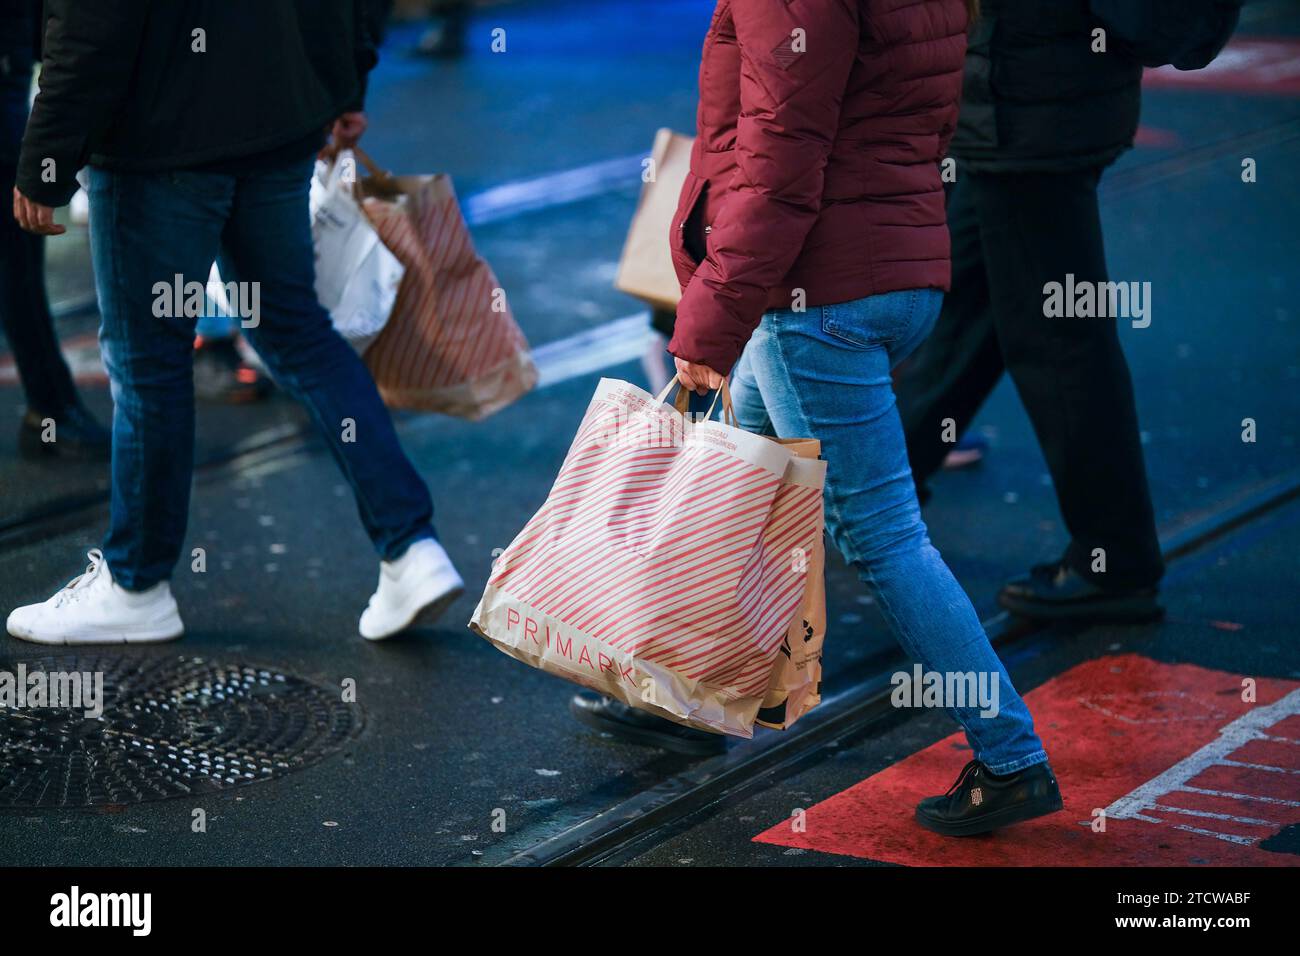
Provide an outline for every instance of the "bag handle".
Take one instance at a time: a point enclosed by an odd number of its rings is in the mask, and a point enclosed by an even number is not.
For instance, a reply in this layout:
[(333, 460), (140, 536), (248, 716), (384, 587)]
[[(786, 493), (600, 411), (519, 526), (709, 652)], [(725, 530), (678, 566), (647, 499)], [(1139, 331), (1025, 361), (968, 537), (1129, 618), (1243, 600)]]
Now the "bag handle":
[[(711, 419), (720, 397), (722, 401), (723, 422), (734, 427), (739, 427), (732, 403), (727, 378), (723, 377), (720, 389), (715, 391), (713, 400), (705, 414), (705, 420)], [(656, 397), (656, 404), (663, 403), (673, 389), (677, 388), (674, 400), (674, 406), (681, 414), (686, 414), (689, 408), (690, 393), (675, 375)]]
[[(360, 146), (355, 144), (349, 148), (355, 158), (365, 169), (380, 191), (387, 193), (395, 193), (400, 191), (395, 175), (379, 166)], [(332, 146), (330, 156), (336, 161), (340, 149)]]
[(384, 180), (395, 180), (394, 175), (378, 166), (370, 156), (359, 145), (355, 144), (350, 148), (354, 155), (362, 164), (373, 178)]

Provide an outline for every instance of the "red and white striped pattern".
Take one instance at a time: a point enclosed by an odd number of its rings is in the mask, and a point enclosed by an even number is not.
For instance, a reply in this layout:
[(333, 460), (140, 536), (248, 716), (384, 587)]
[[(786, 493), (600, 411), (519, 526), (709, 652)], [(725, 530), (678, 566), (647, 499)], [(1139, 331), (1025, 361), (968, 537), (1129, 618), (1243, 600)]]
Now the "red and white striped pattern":
[[(595, 640), (613, 660), (652, 666), (651, 673), (671, 672), (681, 684), (728, 701), (763, 698), (785, 632), (802, 601), (807, 569), (793, 556), (809, 553), (821, 529), (822, 487), (783, 479), (780, 466), (754, 462), (727, 445), (728, 434), (771, 448), (780, 447), (713, 422), (706, 426), (721, 443), (688, 439), (683, 443), (655, 439), (681, 432), (681, 416), (667, 406), (621, 401), (619, 396), (640, 392), (632, 386), (603, 384), (585, 417), (546, 502), (497, 561), (488, 588), (533, 613)], [(636, 685), (621, 689), (635, 705)], [(790, 455), (782, 450), (774, 460), (783, 463)]]
[(479, 418), (509, 403), (535, 385), (536, 375), (524, 336), (502, 297), (495, 295), (500, 284), (489, 265), (477, 254), (448, 177), (441, 175), (399, 180), (408, 191), (402, 202), (368, 198), (363, 207), (381, 239), (406, 268), (388, 324), (364, 354), (366, 361), (387, 403), (395, 407), (412, 408)]

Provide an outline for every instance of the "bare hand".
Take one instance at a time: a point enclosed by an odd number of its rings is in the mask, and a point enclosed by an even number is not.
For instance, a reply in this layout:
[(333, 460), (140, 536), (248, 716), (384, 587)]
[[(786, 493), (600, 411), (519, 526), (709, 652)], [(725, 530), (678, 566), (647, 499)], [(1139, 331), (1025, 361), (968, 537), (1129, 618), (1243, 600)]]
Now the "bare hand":
[(350, 112), (340, 115), (327, 130), (332, 141), (320, 151), (319, 158), (327, 159), (343, 149), (349, 149), (355, 146), (366, 131), (368, 124), (365, 112)]
[(674, 359), (677, 371), (677, 378), (685, 388), (695, 391), (698, 395), (705, 395), (708, 391), (720, 389), (725, 377), (707, 365), (688, 362), (676, 357)]
[(14, 186), (13, 195), (13, 214), (15, 219), (23, 229), (34, 234), (50, 236), (65, 234), (65, 227), (54, 222), (54, 208), (29, 200)]

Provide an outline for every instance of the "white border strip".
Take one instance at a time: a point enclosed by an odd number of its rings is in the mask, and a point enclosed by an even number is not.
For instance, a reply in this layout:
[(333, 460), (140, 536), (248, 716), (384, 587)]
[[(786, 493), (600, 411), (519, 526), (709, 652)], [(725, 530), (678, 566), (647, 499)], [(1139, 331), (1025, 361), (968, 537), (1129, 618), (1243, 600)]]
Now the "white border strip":
[(649, 325), (649, 312), (640, 312), (606, 322), (576, 334), (537, 347), (531, 352), (539, 373), (538, 389), (549, 387), (575, 378), (599, 372), (642, 357), (648, 348), (652, 331)]
[(642, 163), (649, 153), (638, 154), (606, 160), (530, 179), (503, 183), (467, 197), (461, 204), (467, 223), (474, 226), (506, 219), (522, 214), (580, 201), (623, 187), (641, 186)]

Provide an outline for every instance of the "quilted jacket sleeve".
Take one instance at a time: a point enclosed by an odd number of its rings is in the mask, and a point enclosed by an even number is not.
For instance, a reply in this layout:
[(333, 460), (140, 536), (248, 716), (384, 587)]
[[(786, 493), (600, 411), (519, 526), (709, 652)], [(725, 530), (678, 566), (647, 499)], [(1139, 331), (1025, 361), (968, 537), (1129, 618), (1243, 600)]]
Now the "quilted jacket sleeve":
[(740, 52), (740, 114), (737, 127), (735, 180), (712, 221), (706, 256), (684, 289), (669, 351), (678, 358), (708, 365), (724, 375), (730, 371), (764, 312), (768, 293), (788, 273), (820, 211), (826, 161), (836, 135), (842, 98), (859, 39), (858, 0), (731, 0), (732, 17)]

